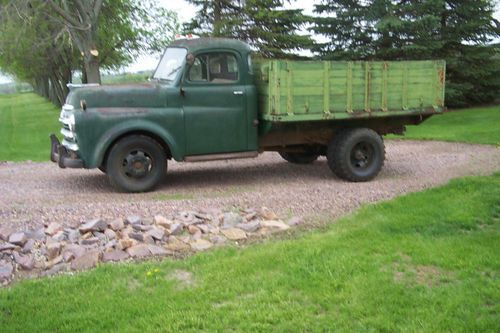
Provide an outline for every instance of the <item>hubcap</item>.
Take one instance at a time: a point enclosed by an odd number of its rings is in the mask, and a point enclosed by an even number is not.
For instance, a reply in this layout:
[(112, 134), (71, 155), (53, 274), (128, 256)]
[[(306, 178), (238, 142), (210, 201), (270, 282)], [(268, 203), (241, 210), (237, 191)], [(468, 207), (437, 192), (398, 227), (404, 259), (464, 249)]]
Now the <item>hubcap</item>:
[(354, 146), (351, 152), (351, 165), (358, 169), (364, 169), (368, 167), (371, 163), (373, 159), (374, 151), (373, 146), (365, 142), (360, 142)]
[(130, 177), (137, 178), (141, 178), (147, 176), (151, 172), (152, 160), (150, 156), (146, 153), (142, 151), (131, 151), (124, 159), (122, 164), (124, 173)]

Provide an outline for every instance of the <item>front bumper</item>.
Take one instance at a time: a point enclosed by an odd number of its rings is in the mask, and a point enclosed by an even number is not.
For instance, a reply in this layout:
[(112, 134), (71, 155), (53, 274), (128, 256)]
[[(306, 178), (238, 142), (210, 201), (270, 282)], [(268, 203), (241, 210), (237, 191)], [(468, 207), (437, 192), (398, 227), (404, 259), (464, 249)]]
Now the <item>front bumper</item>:
[(70, 153), (67, 148), (60, 144), (59, 140), (57, 138), (54, 134), (50, 134), (51, 145), (51, 149), (50, 158), (52, 162), (58, 163), (60, 168), (83, 168), (84, 166), (82, 160), (77, 158)]

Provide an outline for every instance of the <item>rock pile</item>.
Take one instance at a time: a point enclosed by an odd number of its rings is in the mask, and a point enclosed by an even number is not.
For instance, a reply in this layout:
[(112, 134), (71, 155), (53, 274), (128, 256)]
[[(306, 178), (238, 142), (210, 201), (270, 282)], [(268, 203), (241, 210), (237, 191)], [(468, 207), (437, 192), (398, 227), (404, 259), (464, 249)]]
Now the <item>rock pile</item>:
[(143, 218), (139, 216), (129, 216), (124, 219), (118, 219), (107, 221), (103, 219), (93, 219), (75, 227), (66, 227), (58, 223), (52, 222), (36, 230), (21, 231), (6, 227), (0, 227), (0, 285), (6, 285), (17, 276), (46, 276), (61, 272), (85, 270), (96, 266), (100, 261), (104, 262), (121, 261), (131, 259), (141, 259), (154, 256), (174, 255), (180, 252), (190, 252), (203, 251), (230, 241), (242, 241), (250, 237), (256, 237), (279, 231), (287, 230), (301, 221), (294, 217), (286, 223), (282, 221), (272, 212), (265, 207), (259, 210), (249, 209), (237, 212), (203, 211), (190, 211), (180, 212), (168, 217), (157, 215), (152, 218)]

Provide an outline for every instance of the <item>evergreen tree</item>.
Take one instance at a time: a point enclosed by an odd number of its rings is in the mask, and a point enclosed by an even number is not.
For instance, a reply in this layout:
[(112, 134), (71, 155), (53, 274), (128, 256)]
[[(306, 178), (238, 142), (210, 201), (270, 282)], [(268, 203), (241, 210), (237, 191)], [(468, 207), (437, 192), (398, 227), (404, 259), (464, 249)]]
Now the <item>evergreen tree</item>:
[(493, 18), (494, 8), (494, 1), (488, 0), (366, 0), (362, 1), (346, 0), (323, 0), (315, 8), (315, 12), (319, 15), (312, 30), (329, 38), (327, 42), (317, 45), (315, 49), (322, 58), (331, 59), (443, 59), (447, 60), (447, 105), (452, 106), (463, 106), (468, 104), (490, 102), (495, 98), (499, 89), (498, 77), (500, 73), (499, 62), (495, 56), (499, 49), (489, 44), (500, 36), (499, 23)]
[(298, 34), (299, 30), (310, 20), (300, 9), (284, 9), (284, 0), (187, 0), (191, 3), (199, 7), (197, 14), (193, 20), (184, 26), (185, 32), (207, 36), (235, 38), (246, 41), (251, 45), (264, 57), (271, 57), (282, 58), (295, 57), (294, 52), (303, 49), (308, 49), (313, 45), (310, 36)]

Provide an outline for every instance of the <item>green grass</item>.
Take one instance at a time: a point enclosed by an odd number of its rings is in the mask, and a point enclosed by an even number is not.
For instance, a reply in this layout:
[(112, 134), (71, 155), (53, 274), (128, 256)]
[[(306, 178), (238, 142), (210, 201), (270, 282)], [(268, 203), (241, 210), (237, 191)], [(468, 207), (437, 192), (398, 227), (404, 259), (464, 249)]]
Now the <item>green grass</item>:
[(22, 94), (0, 95), (0, 161), (21, 161), (25, 160), (42, 161), (47, 161), (49, 157), (50, 148), (49, 133), (59, 133), (60, 125), (58, 122), (59, 110), (52, 104), (39, 96), (32, 93), (24, 93)]
[[(171, 332), (185, 331), (234, 332), (412, 331), (500, 331), (500, 174), (488, 177), (479, 177), (456, 180), (443, 187), (404, 196), (388, 202), (368, 206), (320, 230), (291, 234), (293, 239), (278, 239), (240, 249), (228, 247), (196, 255), (184, 260), (167, 260), (138, 264), (103, 265), (94, 270), (77, 275), (20, 282), (0, 291), (0, 332), (42, 332), (105, 331), (128, 332), (156, 331)], [(177, 282), (170, 277), (174, 270), (183, 270), (193, 273), (192, 285)]]
[[(404, 138), (463, 142), (495, 145), (500, 147), (500, 105), (494, 106), (465, 109), (466, 110), (451, 111), (442, 115), (438, 115), (434, 116), (418, 126), (408, 126)], [(396, 136), (389, 136), (392, 138), (401, 138)]]

